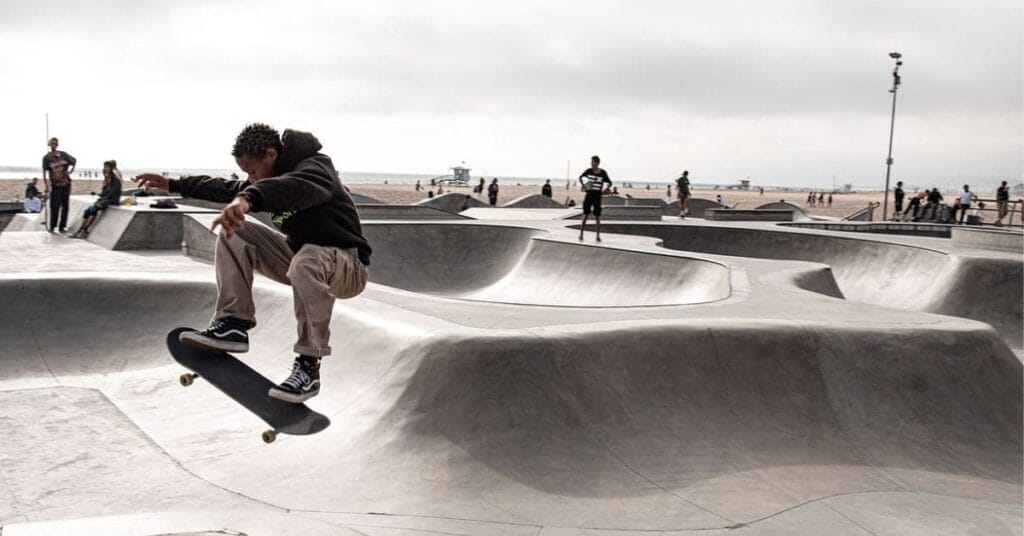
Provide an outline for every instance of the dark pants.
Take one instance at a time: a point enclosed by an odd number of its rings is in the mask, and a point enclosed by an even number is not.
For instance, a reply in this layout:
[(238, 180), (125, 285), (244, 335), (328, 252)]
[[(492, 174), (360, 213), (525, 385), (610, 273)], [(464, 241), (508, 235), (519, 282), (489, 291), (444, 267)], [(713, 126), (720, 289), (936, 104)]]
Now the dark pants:
[(596, 218), (600, 218), (602, 211), (602, 195), (601, 191), (588, 191), (585, 195), (583, 203), (583, 214), (588, 215), (593, 214)]
[(497, 202), (497, 194), (489, 194), (489, 201), (490, 205), (495, 206), (496, 206)]
[[(59, 229), (65, 229), (67, 225), (71, 185), (67, 186), (53, 186), (50, 191), (49, 205), (50, 219), (48, 227), (51, 231), (59, 225)], [(58, 218), (58, 211), (59, 213), (59, 221)]]
[(960, 214), (959, 223), (963, 225), (968, 210), (970, 207), (969, 203), (968, 205), (960, 204), (962, 205), (959, 205), (960, 210)]

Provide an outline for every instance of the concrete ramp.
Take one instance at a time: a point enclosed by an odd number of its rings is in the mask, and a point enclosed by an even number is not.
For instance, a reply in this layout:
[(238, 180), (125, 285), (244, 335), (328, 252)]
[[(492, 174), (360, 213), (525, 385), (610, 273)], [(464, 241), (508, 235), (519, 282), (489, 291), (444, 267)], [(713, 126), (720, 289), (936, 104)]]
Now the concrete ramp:
[(456, 295), (460, 298), (503, 303), (575, 307), (622, 307), (693, 304), (722, 300), (730, 295), (728, 266), (704, 260), (629, 251), (534, 238), (514, 267), (498, 281), (485, 287)]
[(756, 207), (756, 210), (785, 210), (792, 211), (794, 215), (791, 221), (809, 221), (814, 220), (806, 211), (804, 207), (793, 203), (785, 202), (770, 202)]
[(444, 194), (422, 200), (414, 204), (415, 206), (428, 207), (452, 214), (457, 214), (469, 208), (480, 208), (491, 207), (487, 203), (476, 198), (469, 194), (460, 192), (449, 192)]
[[(881, 322), (838, 327), (816, 322), (742, 321), (707, 308), (700, 318), (623, 323), (596, 309), (592, 323), (513, 329), (469, 329), (374, 300), (379, 289), (334, 307), (336, 354), (323, 363), (323, 393), (309, 404), (332, 418), (332, 427), (313, 437), (280, 439), (271, 447), (259, 443), (260, 422), (207, 384), (182, 388), (160, 341), (171, 326), (205, 323), (211, 308), (212, 281), (57, 275), (43, 278), (0, 278), (0, 333), (3, 380), (0, 384), (5, 483), (0, 506), (9, 515), (4, 534), (107, 531), (115, 518), (139, 521), (149, 534), (257, 532), (250, 520), (266, 518), (268, 532), (289, 526), (319, 535), (325, 528), (312, 520), (333, 523), (337, 533), (386, 534), (668, 534), (799, 533), (864, 534), (931, 534), (956, 528), (965, 533), (1020, 534), (1022, 364), (988, 327), (970, 321), (901, 327)], [(260, 279), (254, 288), (260, 318), (245, 362), (273, 378), (287, 374), (295, 325), (289, 288)], [(51, 324), (72, 328), (55, 337)]]
[(705, 226), (687, 226), (606, 224), (602, 229), (606, 232), (654, 236), (662, 239), (665, 247), (675, 250), (743, 257), (808, 261), (828, 265), (842, 294), (848, 300), (907, 310), (934, 312), (974, 319), (991, 324), (1017, 349), (1024, 345), (1024, 338), (1020, 327), (1024, 321), (1024, 291), (1020, 283), (1024, 278), (1024, 260), (1018, 257), (951, 255), (938, 250), (895, 243), (822, 234), (787, 232), (769, 229)]

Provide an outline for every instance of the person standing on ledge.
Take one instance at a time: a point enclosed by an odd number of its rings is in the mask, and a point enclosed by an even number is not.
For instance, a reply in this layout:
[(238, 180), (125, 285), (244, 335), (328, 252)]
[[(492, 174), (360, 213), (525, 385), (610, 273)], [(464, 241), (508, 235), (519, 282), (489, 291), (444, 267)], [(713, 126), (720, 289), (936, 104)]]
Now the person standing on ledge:
[(681, 176), (677, 180), (677, 188), (680, 205), (680, 210), (679, 217), (684, 218), (689, 212), (688, 208), (689, 208), (688, 200), (691, 196), (690, 189), (690, 183), (688, 175), (688, 170), (684, 170)]
[(903, 181), (898, 181), (895, 188), (894, 193), (894, 211), (892, 219), (895, 220), (897, 219), (897, 215), (903, 211), (903, 203), (905, 196), (905, 192), (903, 189)]
[(600, 218), (602, 211), (602, 195), (610, 192), (612, 182), (606, 171), (599, 167), (601, 157), (594, 155), (591, 159), (591, 167), (582, 173), (578, 179), (585, 194), (583, 202), (583, 218), (580, 230), (579, 240), (583, 240), (588, 216), (593, 213), (596, 224), (596, 240), (600, 243)]
[[(330, 323), (335, 299), (349, 299), (361, 293), (367, 282), (371, 248), (362, 234), (359, 216), (353, 199), (343, 187), (331, 159), (318, 151), (323, 147), (312, 134), (288, 129), (282, 135), (266, 124), (256, 123), (246, 126), (237, 137), (232, 152), (238, 167), (249, 175), (246, 181), (235, 181), (205, 176), (184, 177), (175, 181), (150, 172), (134, 178), (139, 186), (163, 189), (189, 197), (228, 204), (214, 221), (210, 229), (222, 228), (216, 244), (215, 265), (218, 292), (215, 313), (209, 327), (203, 331), (182, 333), (180, 340), (187, 345), (214, 351), (246, 352), (249, 348), (247, 332), (257, 324), (252, 289), (254, 270), (278, 282), (291, 285), (298, 331), (292, 373), (280, 384), (270, 389), (268, 396), (298, 404), (319, 394), (321, 358), (330, 354)], [(281, 231), (244, 219), (248, 212), (270, 212)]]
[[(47, 230), (52, 233), (55, 227), (62, 233), (66, 232), (71, 188), (71, 175), (74, 171), (76, 164), (76, 159), (68, 153), (58, 150), (59, 140), (55, 137), (49, 140), (50, 151), (42, 158), (42, 168), (45, 193), (49, 196), (49, 221), (47, 225)], [(46, 179), (49, 172), (49, 180)]]

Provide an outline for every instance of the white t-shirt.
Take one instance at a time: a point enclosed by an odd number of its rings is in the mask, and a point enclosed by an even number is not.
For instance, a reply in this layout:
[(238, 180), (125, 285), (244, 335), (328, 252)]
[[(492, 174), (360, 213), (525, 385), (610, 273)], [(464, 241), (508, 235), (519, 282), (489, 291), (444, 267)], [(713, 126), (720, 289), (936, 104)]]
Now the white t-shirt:
[(967, 191), (960, 194), (959, 201), (960, 205), (970, 205), (972, 201), (976, 196), (974, 192)]

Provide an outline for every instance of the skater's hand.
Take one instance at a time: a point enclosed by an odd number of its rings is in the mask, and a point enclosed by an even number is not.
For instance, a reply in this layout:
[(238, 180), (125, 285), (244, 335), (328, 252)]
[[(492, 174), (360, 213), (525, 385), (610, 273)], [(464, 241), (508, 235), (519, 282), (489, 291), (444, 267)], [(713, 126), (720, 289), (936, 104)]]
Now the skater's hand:
[(233, 201), (224, 208), (219, 216), (216, 218), (211, 226), (211, 230), (216, 230), (218, 225), (222, 227), (227, 238), (231, 238), (236, 232), (244, 227), (245, 215), (250, 211), (251, 207), (248, 201), (243, 197), (236, 197)]
[(144, 173), (137, 176), (133, 179), (140, 188), (147, 189), (151, 187), (161, 190), (168, 191), (169, 189), (169, 182), (167, 178), (157, 174), (151, 173)]

